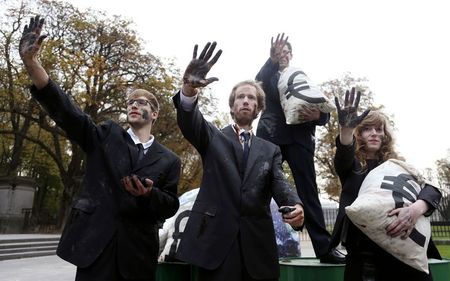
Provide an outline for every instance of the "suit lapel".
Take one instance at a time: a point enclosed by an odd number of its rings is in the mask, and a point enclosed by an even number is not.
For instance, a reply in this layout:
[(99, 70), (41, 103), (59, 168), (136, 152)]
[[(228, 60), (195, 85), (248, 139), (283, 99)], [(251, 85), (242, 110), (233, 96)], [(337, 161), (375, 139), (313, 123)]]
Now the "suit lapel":
[(129, 168), (132, 168), (137, 165), (135, 164), (137, 160), (138, 156), (138, 150), (131, 137), (125, 129), (123, 132), (123, 136), (128, 148), (130, 159), (131, 167)]
[(264, 153), (263, 148), (263, 144), (262, 140), (257, 137), (254, 134), (251, 139), (251, 143), (247, 162), (247, 166), (245, 170), (244, 181), (244, 183), (247, 179), (252, 169), (255, 165), (254, 165), (259, 156), (261, 152)]
[(228, 126), (221, 130), (231, 141), (233, 147), (233, 151), (234, 155), (239, 171), (243, 171), (242, 162), (243, 152), (243, 148), (236, 133), (234, 129), (231, 125)]
[[(136, 163), (136, 162), (132, 162), (136, 164), (134, 170), (136, 170), (146, 166), (148, 166), (159, 160), (163, 154), (161, 146), (155, 139), (152, 145), (151, 145), (141, 161)], [(137, 151), (135, 158), (137, 162), (137, 153)]]

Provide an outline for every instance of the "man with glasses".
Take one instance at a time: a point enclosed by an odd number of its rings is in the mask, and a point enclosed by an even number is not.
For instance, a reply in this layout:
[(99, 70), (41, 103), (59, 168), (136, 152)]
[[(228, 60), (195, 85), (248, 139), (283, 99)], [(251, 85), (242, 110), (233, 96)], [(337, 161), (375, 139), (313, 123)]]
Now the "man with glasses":
[(315, 253), (321, 262), (334, 264), (345, 263), (345, 257), (335, 249), (329, 249), (330, 235), (326, 228), (321, 204), (319, 200), (314, 163), (315, 141), (315, 132), (316, 126), (324, 126), (329, 120), (330, 114), (321, 112), (316, 108), (304, 108), (302, 114), (305, 123), (292, 125), (288, 125), (281, 105), (278, 85), (280, 73), (288, 68), (292, 57), (292, 47), (283, 34), (278, 34), (277, 38), (271, 42), (270, 56), (256, 76), (256, 80), (261, 81), (266, 97), (266, 109), (262, 114), (257, 126), (257, 136), (280, 146), (283, 160), (288, 163), (293, 175), (299, 197), (303, 200), (305, 212), (305, 225), (312, 242)]
[(111, 120), (97, 125), (78, 107), (72, 103), (70, 99), (48, 75), (38, 60), (38, 54), (45, 36), (40, 34), (45, 20), (36, 15), (24, 29), (19, 47), (19, 53), (33, 83), (31, 90), (33, 97), (40, 103), (57, 125), (65, 131), (69, 140), (82, 148), (86, 154), (86, 172), (79, 195), (75, 201), (61, 237), (57, 252), (60, 257), (77, 266), (76, 280), (82, 281), (89, 280), (103, 281), (118, 280), (155, 280), (155, 276), (159, 247), (158, 226), (165, 219), (174, 215), (179, 207), (177, 188), (181, 167), (180, 159), (172, 152), (157, 142), (151, 132), (159, 113), (159, 105), (155, 95), (143, 89), (134, 90), (128, 97), (127, 108), (127, 119), (130, 127), (127, 131)]

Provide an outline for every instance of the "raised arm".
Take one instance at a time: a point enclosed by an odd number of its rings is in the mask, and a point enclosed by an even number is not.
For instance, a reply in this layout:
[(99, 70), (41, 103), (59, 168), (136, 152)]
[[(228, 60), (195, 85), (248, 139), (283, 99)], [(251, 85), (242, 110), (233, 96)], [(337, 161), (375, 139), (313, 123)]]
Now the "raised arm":
[(25, 25), (19, 45), (19, 52), (20, 56), (29, 75), (33, 83), (37, 89), (42, 89), (47, 85), (49, 80), (49, 76), (40, 63), (38, 59), (38, 54), (40, 50), (42, 42), (48, 36), (44, 35), (41, 35), (42, 28), (44, 24), (44, 19), (38, 15), (34, 18), (31, 18), (29, 25)]
[(270, 58), (273, 64), (275, 64), (279, 62), (283, 55), (283, 49), (287, 42), (289, 37), (284, 38), (284, 33), (280, 34), (282, 35), (278, 34), (275, 40), (275, 42), (273, 36), (271, 39)]
[(191, 61), (187, 67), (183, 76), (183, 85), (182, 90), (184, 95), (189, 97), (197, 95), (197, 88), (202, 88), (215, 81), (219, 79), (215, 77), (205, 78), (211, 68), (217, 61), (221, 55), (222, 51), (223, 50), (219, 50), (211, 60), (210, 59), (213, 53), (216, 46), (216, 42), (211, 43), (209, 41), (205, 46), (202, 52), (197, 59), (197, 55), (198, 45), (195, 45), (193, 53), (193, 57)]
[(265, 84), (269, 83), (271, 77), (277, 73), (279, 68), (279, 61), (283, 54), (283, 49), (287, 42), (288, 38), (284, 39), (284, 33), (277, 35), (275, 42), (273, 36), (271, 39), (270, 56), (269, 58), (257, 74), (255, 79), (264, 83)]
[(203, 117), (197, 106), (197, 99), (195, 98), (198, 93), (198, 89), (218, 80), (216, 77), (206, 78), (206, 75), (219, 58), (222, 52), (220, 49), (211, 60), (209, 60), (212, 56), (217, 42), (210, 43), (208, 42), (199, 57), (197, 59), (197, 52), (198, 46), (195, 45), (192, 59), (187, 67), (183, 76), (183, 83), (182, 90), (173, 98), (174, 104), (177, 110), (177, 119), (178, 125), (184, 136), (190, 143), (194, 145), (197, 150), (202, 153), (209, 143), (209, 137), (213, 128)]
[(356, 94), (356, 100), (355, 97), (355, 93), (356, 91), (354, 87), (352, 87), (351, 91), (346, 90), (344, 101), (344, 106), (341, 108), (339, 101), (337, 97), (335, 97), (335, 102), (338, 113), (338, 118), (340, 126), (340, 140), (341, 144), (346, 145), (350, 145), (353, 141), (353, 131), (362, 121), (366, 117), (370, 111), (370, 109), (365, 110), (362, 114), (358, 116), (357, 113), (361, 93), (358, 91)]

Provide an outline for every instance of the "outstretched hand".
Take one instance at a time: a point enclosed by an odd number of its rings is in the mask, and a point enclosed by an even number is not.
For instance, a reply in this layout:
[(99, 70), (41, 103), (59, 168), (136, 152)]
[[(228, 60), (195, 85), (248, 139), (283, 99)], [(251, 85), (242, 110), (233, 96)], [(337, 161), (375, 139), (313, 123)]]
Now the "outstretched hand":
[(273, 37), (271, 38), (271, 42), (270, 57), (273, 63), (277, 63), (280, 60), (283, 55), (283, 49), (287, 42), (289, 37), (287, 35), (285, 39), (284, 38), (284, 33), (282, 33), (280, 37), (280, 34), (277, 35), (275, 42)]
[(222, 54), (222, 50), (219, 50), (211, 60), (209, 60), (213, 54), (215, 48), (217, 44), (213, 41), (212, 45), (209, 41), (205, 46), (202, 52), (197, 59), (197, 55), (198, 45), (195, 45), (193, 54), (193, 58), (187, 67), (183, 76), (183, 84), (193, 89), (206, 86), (211, 83), (220, 80), (215, 77), (205, 78), (211, 68), (217, 61)]
[(356, 101), (355, 98), (355, 90), (353, 86), (350, 93), (347, 89), (345, 95), (344, 106), (345, 107), (341, 108), (339, 101), (337, 97), (335, 97), (335, 103), (337, 108), (339, 124), (343, 127), (350, 128), (354, 128), (361, 123), (363, 119), (367, 116), (370, 111), (370, 109), (365, 110), (361, 115), (357, 116), (358, 104), (359, 106), (361, 92), (359, 90), (356, 95)]
[(19, 45), (19, 53), (22, 61), (26, 62), (30, 60), (37, 59), (37, 55), (40, 49), (41, 45), (43, 41), (48, 35), (41, 35), (42, 28), (45, 20), (38, 15), (30, 19), (29, 25), (25, 25)]

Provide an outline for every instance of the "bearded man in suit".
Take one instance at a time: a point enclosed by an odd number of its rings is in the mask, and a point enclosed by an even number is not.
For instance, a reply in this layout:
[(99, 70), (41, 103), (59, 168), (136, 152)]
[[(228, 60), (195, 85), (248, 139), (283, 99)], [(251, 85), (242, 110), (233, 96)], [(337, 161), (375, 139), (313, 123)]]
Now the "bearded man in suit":
[(224, 280), (278, 280), (279, 276), (278, 254), (270, 208), (270, 203), (272, 196), (280, 207), (287, 206), (293, 208), (282, 217), (295, 229), (301, 229), (304, 219), (302, 203), (295, 191), (288, 183), (283, 173), (281, 165), (281, 153), (279, 147), (254, 135), (252, 131), (252, 122), (264, 108), (264, 92), (256, 82), (249, 80), (238, 83), (232, 90), (229, 100), (230, 112), (234, 122), (221, 130), (205, 120), (198, 107), (199, 90), (218, 78), (205, 78), (207, 73), (221, 55), (220, 49), (213, 58), (216, 42), (207, 44), (198, 58), (196, 45), (193, 57), (184, 74), (182, 88), (173, 99), (177, 112), (178, 125), (186, 139), (197, 149), (203, 160), (203, 177), (200, 189), (182, 236), (176, 257), (198, 267), (199, 280), (211, 281)]

